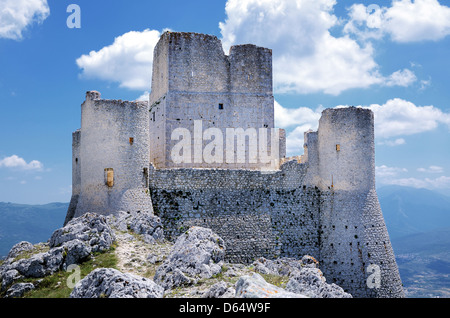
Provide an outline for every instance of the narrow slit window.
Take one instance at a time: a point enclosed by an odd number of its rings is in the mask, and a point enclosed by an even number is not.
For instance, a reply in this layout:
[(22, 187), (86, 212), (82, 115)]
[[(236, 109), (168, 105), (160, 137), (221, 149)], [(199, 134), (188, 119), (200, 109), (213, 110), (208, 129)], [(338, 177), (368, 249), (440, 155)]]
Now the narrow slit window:
[(148, 168), (146, 167), (143, 168), (143, 173), (145, 188), (148, 188), (149, 184), (148, 183), (149, 179), (148, 181), (149, 174), (148, 173)]
[(133, 145), (134, 141), (134, 138), (132, 137), (130, 137), (129, 140), (130, 145)]
[(152, 114), (152, 121), (155, 121), (156, 120), (156, 116), (154, 111)]
[(219, 110), (223, 110), (224, 108), (224, 104), (223, 103), (219, 103)]
[(340, 150), (340, 144), (337, 144), (336, 147), (336, 151), (339, 152)]

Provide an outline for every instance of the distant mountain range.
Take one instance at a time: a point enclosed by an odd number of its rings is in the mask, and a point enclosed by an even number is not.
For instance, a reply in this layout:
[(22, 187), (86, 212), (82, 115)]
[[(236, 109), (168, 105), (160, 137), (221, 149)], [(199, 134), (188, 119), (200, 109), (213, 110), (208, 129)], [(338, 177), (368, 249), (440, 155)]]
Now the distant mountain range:
[(450, 197), (430, 190), (396, 186), (387, 186), (377, 189), (377, 191), (380, 203), (391, 240), (408, 235), (425, 232), (439, 228), (450, 227)]
[[(395, 253), (405, 291), (408, 297), (450, 297), (450, 197), (430, 190), (396, 186), (389, 186), (376, 189), (386, 224)], [(29, 205), (0, 202), (0, 258), (6, 256), (12, 246), (21, 241), (28, 241), (34, 243), (47, 241), (55, 230), (63, 226), (63, 225), (69, 203), (52, 203), (44, 205)]]
[(450, 298), (450, 197), (433, 191), (397, 186), (390, 186), (377, 189), (379, 200), (395, 254), (401, 277), (407, 297), (445, 297)]

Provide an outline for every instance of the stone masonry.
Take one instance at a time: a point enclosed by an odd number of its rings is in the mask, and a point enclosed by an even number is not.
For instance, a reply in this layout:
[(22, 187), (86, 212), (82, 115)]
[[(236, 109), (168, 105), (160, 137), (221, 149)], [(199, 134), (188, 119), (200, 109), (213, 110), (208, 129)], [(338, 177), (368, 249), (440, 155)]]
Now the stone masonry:
[[(280, 257), (300, 258), (304, 255), (310, 255), (319, 261), (321, 269), (328, 280), (341, 286), (355, 297), (404, 297), (397, 266), (375, 189), (374, 117), (370, 110), (354, 107), (324, 110), (317, 131), (305, 132), (304, 156), (285, 159), (285, 132), (274, 127), (274, 104), (272, 88), (272, 50), (248, 44), (231, 47), (228, 55), (224, 54), (220, 40), (213, 36), (193, 33), (165, 32), (155, 48), (150, 102), (132, 102), (101, 99), (97, 91), (88, 92), (82, 107), (81, 128), (73, 133), (73, 193), (66, 220), (91, 211), (106, 215), (118, 211), (151, 211), (162, 219), (166, 239), (173, 240), (193, 225), (210, 228), (225, 240), (228, 261), (248, 263), (259, 257), (274, 259)], [(279, 155), (269, 162), (252, 160), (255, 150)], [(192, 149), (183, 146), (176, 154), (183, 154), (185, 161), (176, 162), (173, 150), (181, 143), (193, 145)], [(245, 139), (240, 140), (229, 133), (239, 129), (246, 132)], [(215, 149), (210, 153), (221, 160), (206, 161), (206, 149)], [(253, 136), (259, 137), (257, 148), (251, 148)], [(246, 161), (236, 160), (241, 149)], [(226, 142), (232, 143), (235, 151), (230, 153)]]

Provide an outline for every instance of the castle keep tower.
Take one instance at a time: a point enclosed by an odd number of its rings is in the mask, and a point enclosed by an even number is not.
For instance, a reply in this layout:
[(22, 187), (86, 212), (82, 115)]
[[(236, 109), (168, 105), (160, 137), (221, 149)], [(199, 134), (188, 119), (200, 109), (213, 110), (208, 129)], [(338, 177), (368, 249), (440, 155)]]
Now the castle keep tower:
[[(274, 129), (274, 99), (272, 93), (272, 50), (251, 45), (232, 46), (228, 56), (224, 54), (221, 42), (217, 37), (203, 34), (166, 32), (161, 37), (154, 51), (152, 86), (150, 97), (150, 134), (152, 138), (152, 147), (150, 151), (150, 161), (158, 168), (180, 167), (201, 168), (235, 168), (258, 169), (262, 167), (273, 167), (277, 165), (250, 161), (249, 141), (245, 147), (245, 162), (240, 162), (233, 153), (234, 160), (228, 160), (225, 146), (220, 160), (209, 162), (198, 154), (198, 149), (192, 150), (188, 159), (181, 163), (174, 163), (171, 151), (178, 142), (172, 135), (177, 128), (184, 128), (190, 131), (191, 144), (203, 149), (210, 141), (197, 139), (209, 128), (217, 129), (224, 138), (217, 142), (225, 145), (227, 135), (226, 128), (250, 129), (258, 133), (259, 128)], [(285, 156), (285, 146), (284, 133), (281, 131), (275, 150), (281, 158)], [(265, 141), (260, 137), (259, 143), (267, 144), (269, 155), (274, 142), (270, 143), (271, 136), (269, 132)]]

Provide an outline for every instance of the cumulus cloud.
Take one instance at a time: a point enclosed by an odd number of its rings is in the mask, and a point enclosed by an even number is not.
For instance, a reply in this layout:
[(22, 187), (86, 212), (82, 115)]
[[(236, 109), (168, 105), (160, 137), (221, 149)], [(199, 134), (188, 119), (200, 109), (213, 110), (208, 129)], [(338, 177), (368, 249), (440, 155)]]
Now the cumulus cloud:
[(441, 4), (436, 0), (393, 0), (391, 7), (382, 7), (373, 4), (366, 6), (362, 4), (355, 4), (350, 7), (349, 12), (350, 19), (345, 26), (344, 31), (348, 34), (353, 34), (363, 39), (376, 38), (381, 38), (387, 34), (393, 41), (403, 43), (425, 41), (429, 40), (434, 41), (442, 39), (450, 34), (450, 7)]
[(384, 184), (397, 185), (401, 186), (405, 186), (417, 188), (425, 188), (430, 190), (443, 189), (450, 189), (450, 177), (445, 176), (441, 176), (433, 179), (429, 178), (422, 179), (413, 177), (407, 178), (395, 178), (383, 181)]
[(285, 108), (276, 101), (275, 100), (274, 106), (275, 126), (286, 129), (290, 127), (286, 137), (286, 152), (288, 156), (297, 155), (303, 152), (304, 132), (311, 130), (317, 130), (320, 117), (321, 117), (321, 108), (316, 109), (315, 111), (307, 107), (291, 108)]
[(389, 76), (385, 82), (386, 87), (387, 86), (400, 86), (405, 87), (409, 86), (417, 80), (416, 76), (413, 72), (408, 69), (404, 69), (395, 72)]
[(46, 0), (0, 0), (0, 38), (19, 40), (23, 37), (22, 33), (26, 30), (26, 28), (35, 23), (41, 23), (50, 15), (50, 10)]
[[(381, 184), (388, 185), (395, 185), (411, 187), (418, 188), (425, 188), (430, 190), (443, 189), (450, 189), (450, 177), (445, 176), (441, 176), (434, 178), (425, 178), (409, 177), (404, 175), (409, 172), (406, 168), (390, 167), (385, 165), (381, 165), (376, 167), (376, 172), (377, 182)], [(431, 166), (428, 168), (420, 168), (416, 170), (420, 172), (437, 173), (442, 173), (444, 168), (435, 166)]]
[(382, 166), (376, 166), (375, 172), (377, 177), (390, 177), (397, 176), (398, 174), (407, 172), (409, 171), (405, 168), (391, 167), (389, 167), (385, 165), (380, 165)]
[(406, 143), (405, 139), (401, 138), (397, 138), (399, 139), (391, 140), (384, 140), (377, 143), (380, 145), (386, 145), (392, 147), (398, 146), (400, 145), (404, 145)]
[(433, 106), (418, 106), (411, 102), (399, 98), (395, 98), (387, 101), (384, 105), (373, 104), (368, 107), (374, 112), (375, 120), (376, 137), (388, 138), (396, 136), (406, 136), (433, 130), (438, 127), (439, 124), (444, 124), (450, 127), (450, 113), (445, 113), (441, 110)]
[[(374, 112), (375, 136), (378, 140), (377, 145), (396, 146), (404, 145), (407, 141), (400, 136), (408, 136), (434, 130), (440, 125), (446, 125), (450, 130), (450, 113), (446, 113), (439, 109), (433, 106), (418, 106), (411, 102), (398, 98), (387, 100), (386, 104), (374, 104), (367, 106), (360, 105), (356, 107), (369, 108)], [(317, 130), (319, 120), (321, 116), (321, 108), (314, 110), (306, 107), (292, 108), (286, 108), (275, 101), (274, 109), (275, 111), (275, 126), (286, 129), (291, 128), (287, 134), (287, 153), (297, 152), (302, 149), (303, 141), (303, 133), (310, 129)], [(350, 107), (347, 105), (339, 105), (335, 108)]]
[(16, 155), (13, 155), (9, 157), (6, 157), (0, 160), (0, 168), (13, 168), (21, 170), (27, 170), (42, 171), (43, 169), (43, 164), (37, 160), (33, 160), (27, 163), (24, 159)]
[(441, 173), (445, 170), (442, 167), (438, 166), (433, 166), (433, 165), (426, 168), (418, 168), (417, 171), (427, 173)]
[[(440, 124), (447, 125), (450, 129), (450, 113), (446, 113), (432, 105), (428, 106), (418, 106), (411, 102), (399, 98), (395, 98), (387, 101), (384, 105), (374, 104), (367, 106), (357, 106), (370, 109), (374, 112), (375, 124), (375, 133), (376, 137), (387, 139), (392, 137), (412, 135), (429, 131), (436, 129)], [(380, 141), (390, 146), (403, 144), (406, 142), (401, 138), (392, 141)], [(340, 105), (336, 107), (349, 107)]]
[(150, 90), (153, 58), (153, 51), (158, 41), (161, 34), (159, 31), (147, 29), (141, 32), (139, 31), (131, 31), (115, 38), (112, 44), (97, 51), (91, 51), (89, 54), (83, 55), (76, 60), (78, 67), (82, 69), (82, 77), (99, 79), (119, 83), (120, 87), (143, 91)]
[(311, 127), (317, 127), (319, 120), (321, 116), (321, 107), (314, 111), (311, 109), (306, 107), (292, 108), (286, 108), (281, 105), (275, 100), (274, 105), (275, 126), (285, 128), (295, 125), (307, 125)]
[(323, 92), (328, 94), (337, 95), (346, 90), (354, 88), (366, 88), (372, 85), (408, 85), (413, 79), (412, 72), (407, 70), (399, 71), (389, 76), (383, 76), (379, 71), (379, 67), (374, 58), (374, 50), (371, 44), (367, 43), (362, 46), (356, 41), (346, 35), (339, 37), (334, 36), (330, 33), (330, 29), (339, 25), (339, 20), (333, 13), (336, 0), (307, 0), (299, 1), (267, 0), (228, 0), (226, 6), (227, 19), (219, 24), (225, 51), (232, 45), (237, 44), (251, 43), (273, 49), (274, 88), (277, 93), (308, 93)]

